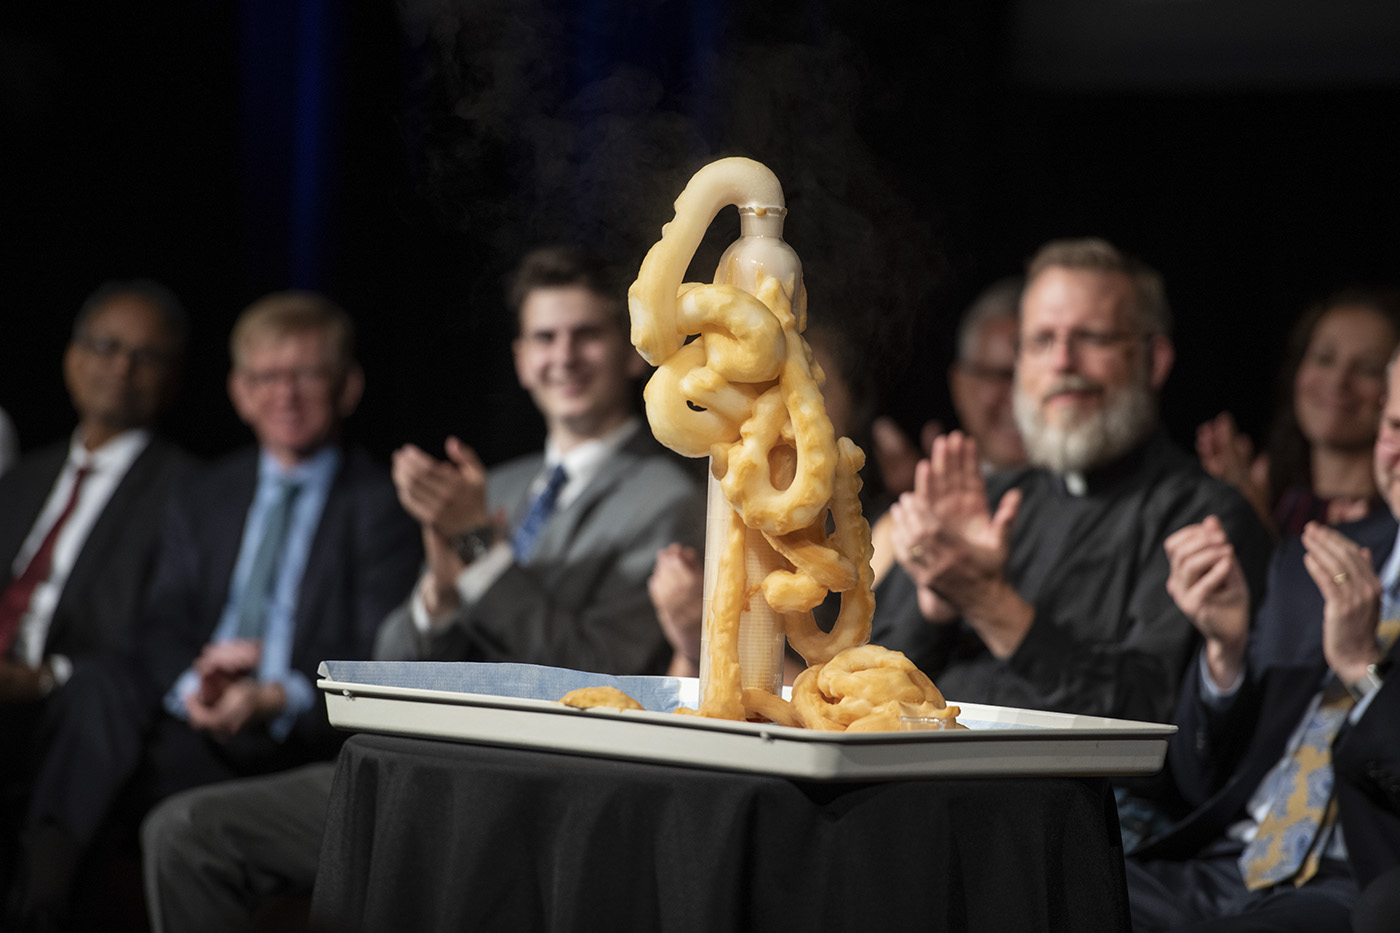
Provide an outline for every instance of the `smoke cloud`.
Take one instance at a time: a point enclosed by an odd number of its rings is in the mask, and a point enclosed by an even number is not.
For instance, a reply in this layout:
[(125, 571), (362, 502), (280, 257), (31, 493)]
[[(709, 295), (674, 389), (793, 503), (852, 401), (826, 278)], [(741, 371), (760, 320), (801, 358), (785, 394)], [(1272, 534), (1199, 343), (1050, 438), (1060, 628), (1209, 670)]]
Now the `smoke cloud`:
[[(860, 122), (873, 97), (886, 91), (872, 82), (866, 54), (833, 20), (658, 0), (618, 4), (566, 4), (531, 0), (405, 0), (400, 10), (414, 61), (405, 127), (420, 195), (440, 222), (481, 248), (492, 287), (522, 252), (547, 240), (581, 243), (621, 265), (629, 278), (672, 214), (672, 203), (694, 171), (715, 157), (745, 155), (768, 164), (783, 183), (790, 211), (785, 234), (804, 261), (812, 317), (867, 347), (864, 357), (896, 362), (939, 270), (930, 224), (899, 191), (897, 180), (862, 137)], [(739, 231), (733, 210), (721, 213), (691, 267), (691, 278), (709, 280), (720, 253)]]

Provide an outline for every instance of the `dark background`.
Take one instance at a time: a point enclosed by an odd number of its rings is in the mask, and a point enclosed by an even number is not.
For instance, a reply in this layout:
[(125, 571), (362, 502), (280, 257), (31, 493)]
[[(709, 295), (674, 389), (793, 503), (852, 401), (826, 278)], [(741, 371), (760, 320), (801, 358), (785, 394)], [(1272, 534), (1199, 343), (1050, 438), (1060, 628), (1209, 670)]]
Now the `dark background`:
[[(867, 350), (887, 409), (912, 428), (927, 417), (949, 418), (944, 380), (956, 315), (982, 286), (1017, 269), (1043, 240), (1101, 234), (1162, 270), (1177, 318), (1178, 361), (1164, 401), (1168, 427), (1185, 444), (1199, 420), (1230, 407), (1252, 431), (1264, 427), (1286, 326), (1310, 302), (1343, 285), (1400, 281), (1400, 5), (1385, 1), (1321, 4), (1298, 0), (1034, 0), (904, 4), (545, 0), (257, 0), (128, 0), (2, 6), (0, 17), (0, 397), (29, 449), (72, 428), (58, 366), (72, 316), (85, 294), (107, 277), (149, 276), (170, 284), (190, 307), (194, 343), (170, 433), (201, 454), (214, 455), (246, 440), (224, 397), (228, 329), (241, 307), (273, 288), (314, 287), (335, 297), (358, 319), (369, 388), (353, 432), (381, 458), (406, 439), (435, 447), (456, 431), (492, 462), (538, 445), (543, 430), (510, 369), (500, 282), (523, 250), (543, 240), (577, 240), (616, 260), (629, 281), (690, 173), (719, 155), (748, 154), (775, 169), (789, 198), (788, 238), (804, 261), (813, 315), (839, 324)], [(691, 271), (705, 280), (738, 224), (723, 213)]]

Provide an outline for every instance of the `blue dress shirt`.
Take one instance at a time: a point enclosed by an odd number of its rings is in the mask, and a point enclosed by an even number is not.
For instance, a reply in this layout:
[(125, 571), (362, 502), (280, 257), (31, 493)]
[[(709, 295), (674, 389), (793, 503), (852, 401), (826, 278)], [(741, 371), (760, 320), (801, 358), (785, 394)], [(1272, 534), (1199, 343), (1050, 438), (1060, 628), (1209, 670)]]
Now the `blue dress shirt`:
[[(291, 517), (281, 564), (270, 598), (257, 677), (262, 682), (282, 684), (286, 695), (286, 707), (268, 726), (271, 736), (281, 742), (290, 731), (297, 716), (311, 708), (317, 700), (315, 688), (304, 674), (291, 668), (291, 653), (295, 635), (296, 609), (300, 586), (320, 518), (340, 462), (340, 450), (330, 447), (289, 469), (266, 452), (260, 456), (258, 482), (243, 534), (239, 554), (220, 621), (211, 638), (212, 644), (231, 640), (237, 633), (240, 603), (267, 520), (280, 495), (280, 486), (287, 481), (301, 486)], [(165, 698), (165, 708), (172, 715), (186, 720), (185, 698), (197, 691), (200, 677), (191, 667), (180, 676)]]

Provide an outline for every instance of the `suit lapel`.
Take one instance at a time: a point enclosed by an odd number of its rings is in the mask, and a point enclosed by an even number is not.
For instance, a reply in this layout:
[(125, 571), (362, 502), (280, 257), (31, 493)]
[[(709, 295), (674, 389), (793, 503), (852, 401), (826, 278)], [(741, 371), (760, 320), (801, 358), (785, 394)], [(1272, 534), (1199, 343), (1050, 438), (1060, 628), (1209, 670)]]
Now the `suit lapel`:
[(227, 489), (211, 501), (200, 504), (209, 531), (203, 537), (209, 558), (203, 569), (203, 582), (204, 618), (208, 620), (207, 629), (202, 636), (206, 642), (212, 635), (230, 595), (238, 556), (257, 486), (258, 452), (255, 447), (231, 464)]
[[(127, 471), (93, 525), (68, 577), (70, 581), (82, 579), (85, 574), (98, 572), (100, 563), (110, 560), (119, 541), (128, 531), (134, 505), (158, 477), (165, 464), (167, 452), (159, 440), (154, 437)], [(159, 520), (159, 516), (143, 516), (142, 520)]]
[(609, 495), (617, 484), (623, 481), (634, 468), (638, 459), (636, 445), (639, 437), (645, 439), (644, 431), (640, 430), (631, 439), (603, 462), (586, 488), (548, 524), (535, 550), (533, 560), (560, 554), (566, 550), (568, 543), (576, 540), (580, 528), (589, 518), (598, 502)]
[[(343, 449), (339, 466), (332, 482), (312, 540), (297, 594), (291, 661), (293, 668), (299, 667), (298, 659), (311, 649), (310, 640), (315, 637), (317, 625), (312, 620), (326, 619), (326, 604), (335, 592), (334, 574), (347, 556), (339, 551), (342, 544), (353, 539), (353, 534), (347, 527), (353, 520), (353, 501), (349, 494), (351, 465), (351, 452)], [(350, 627), (352, 620), (336, 620)]]
[(5, 562), (0, 571), (0, 578), (8, 583), (12, 576), (12, 565), (16, 556), (38, 517), (67, 459), (68, 445), (60, 444), (36, 453), (34, 463), (17, 465), (14, 470), (23, 470), (31, 474), (28, 480), (15, 483), (10, 500), (0, 503), (0, 554)]
[(163, 464), (163, 452), (158, 439), (152, 438), (121, 479), (88, 533), (73, 565), (54, 611), (47, 639), (48, 643), (60, 643), (65, 636), (71, 616), (68, 607), (83, 590), (85, 580), (100, 573), (105, 563), (121, 559), (118, 553), (121, 539), (127, 532), (132, 520), (133, 505), (157, 476)]

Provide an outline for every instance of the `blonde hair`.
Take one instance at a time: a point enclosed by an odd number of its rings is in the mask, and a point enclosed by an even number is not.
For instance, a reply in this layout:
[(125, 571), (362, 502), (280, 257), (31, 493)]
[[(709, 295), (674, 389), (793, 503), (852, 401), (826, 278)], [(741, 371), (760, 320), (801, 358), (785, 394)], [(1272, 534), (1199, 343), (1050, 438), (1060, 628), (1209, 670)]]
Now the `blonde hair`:
[(230, 355), (235, 368), (239, 367), (248, 348), (256, 341), (312, 332), (325, 335), (332, 349), (337, 375), (344, 375), (354, 363), (354, 326), (347, 313), (338, 305), (323, 295), (307, 291), (286, 291), (267, 295), (247, 307), (235, 322), (230, 338)]

